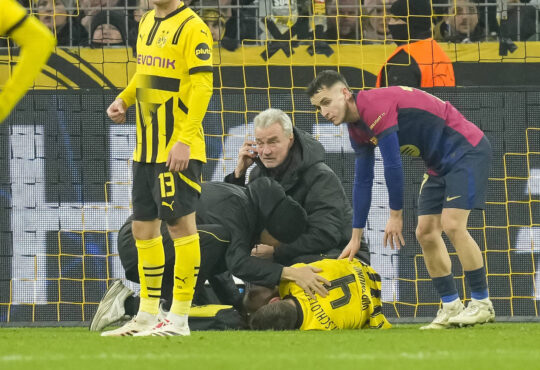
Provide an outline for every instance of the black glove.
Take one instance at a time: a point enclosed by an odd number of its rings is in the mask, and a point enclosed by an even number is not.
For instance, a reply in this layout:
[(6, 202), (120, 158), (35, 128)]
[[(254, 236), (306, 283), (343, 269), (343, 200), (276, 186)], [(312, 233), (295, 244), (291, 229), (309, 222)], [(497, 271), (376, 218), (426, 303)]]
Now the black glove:
[(312, 56), (316, 53), (317, 54), (323, 54), (328, 57), (332, 55), (334, 51), (326, 41), (322, 41), (318, 40), (319, 41), (316, 41), (307, 48), (307, 52)]
[(234, 38), (230, 38), (225, 36), (220, 42), (221, 46), (225, 49), (229, 51), (233, 51), (237, 49), (238, 47), (238, 40)]
[(500, 37), (499, 42), (500, 40), (499, 47), (499, 54), (500, 56), (504, 56), (508, 55), (509, 50), (511, 54), (512, 53), (516, 51), (518, 47), (513, 41), (511, 38), (504, 37)]
[(272, 41), (268, 42), (267, 46), (267, 50), (264, 50), (261, 54), (261, 56), (265, 61), (270, 58), (276, 53), (280, 50), (284, 50), (283, 51), (287, 57), (291, 57), (291, 53), (294, 54), (294, 48), (298, 46), (298, 41), (291, 41), (287, 40), (285, 41)]

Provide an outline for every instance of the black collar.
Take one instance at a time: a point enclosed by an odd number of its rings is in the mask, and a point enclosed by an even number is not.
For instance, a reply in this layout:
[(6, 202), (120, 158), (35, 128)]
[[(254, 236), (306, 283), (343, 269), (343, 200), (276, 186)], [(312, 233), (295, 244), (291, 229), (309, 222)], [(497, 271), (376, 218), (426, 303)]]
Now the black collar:
[(298, 300), (295, 296), (291, 295), (286, 296), (282, 299), (286, 299), (290, 298), (295, 303), (297, 314), (297, 320), (295, 325), (295, 329), (300, 329), (303, 323), (304, 319), (302, 307)]
[(188, 7), (185, 5), (183, 5), (172, 12), (168, 14), (164, 17), (155, 17), (154, 15), (154, 20), (159, 21), (163, 21), (170, 18), (186, 9)]

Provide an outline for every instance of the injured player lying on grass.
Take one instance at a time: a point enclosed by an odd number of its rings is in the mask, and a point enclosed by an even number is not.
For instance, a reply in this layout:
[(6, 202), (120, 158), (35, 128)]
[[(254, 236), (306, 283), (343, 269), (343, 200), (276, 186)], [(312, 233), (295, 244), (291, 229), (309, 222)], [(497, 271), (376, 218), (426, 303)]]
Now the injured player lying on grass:
[[(323, 270), (319, 274), (329, 281), (331, 285), (326, 287), (329, 293), (325, 298), (317, 294), (314, 299), (296, 284), (290, 281), (282, 281), (278, 287), (270, 288), (259, 286), (250, 286), (243, 300), (244, 308), (248, 314), (250, 327), (255, 330), (329, 330), (342, 329), (391, 328), (390, 324), (382, 313), (381, 294), (381, 280), (379, 275), (369, 266), (359, 261), (326, 259), (308, 264)], [(299, 267), (305, 264), (298, 264), (293, 267)]]

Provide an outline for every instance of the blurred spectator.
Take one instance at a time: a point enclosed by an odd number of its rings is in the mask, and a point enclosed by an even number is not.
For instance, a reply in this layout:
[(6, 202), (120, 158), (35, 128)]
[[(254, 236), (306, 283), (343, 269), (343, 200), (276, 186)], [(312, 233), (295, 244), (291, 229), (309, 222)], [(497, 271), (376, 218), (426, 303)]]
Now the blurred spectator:
[(125, 21), (126, 22), (125, 17), (121, 14), (114, 11), (104, 11), (93, 16), (91, 27), (91, 42), (92, 46), (100, 46), (126, 45), (127, 37)]
[(509, 38), (514, 41), (525, 41), (530, 39), (536, 35), (536, 22), (537, 10), (535, 6), (522, 4), (519, 0), (508, 0), (508, 5), (507, 18), (505, 21), (501, 20), (500, 29), (501, 36)]
[[(446, 15), (443, 20), (435, 26), (434, 38), (439, 41), (447, 41), (457, 43), (466, 43), (477, 42), (486, 40), (486, 31), (483, 26), (479, 23), (478, 14), (478, 10), (474, 2), (470, 0), (457, 0), (455, 5), (455, 16)], [(452, 5), (446, 14), (453, 14), (454, 12), (453, 6)]]
[(79, 0), (79, 8), (81, 12), (81, 23), (91, 35), (92, 19), (99, 13), (104, 10), (118, 6), (119, 2), (126, 3), (122, 0)]
[(133, 17), (134, 17), (134, 21), (138, 24), (144, 14), (149, 11), (153, 9), (152, 5), (150, 1), (151, 0), (137, 0), (136, 5), (136, 9), (135, 9)]
[(478, 5), (478, 16), (479, 24), (482, 28), (487, 29), (490, 37), (496, 37), (499, 33), (499, 24), (497, 18), (497, 6), (494, 5), (500, 0), (474, 0)]
[(368, 41), (386, 40), (391, 38), (387, 25), (387, 20), (390, 12), (390, 8), (393, 2), (392, 0), (365, 0), (363, 10), (362, 24), (363, 38)]
[(219, 45), (230, 51), (235, 50), (238, 46), (240, 41), (247, 39), (254, 40), (258, 39), (258, 34), (256, 14), (254, 8), (244, 7), (243, 6), (252, 4), (255, 0), (199, 0), (200, 2), (194, 3), (193, 7), (200, 7), (199, 13), (213, 32), (214, 41), (219, 42)]
[(376, 87), (394, 86), (398, 85), (421, 88), (444, 86), (455, 86), (455, 78), (451, 61), (437, 42), (431, 37), (432, 31), (432, 9), (430, 0), (397, 0), (391, 5), (390, 12), (393, 17), (389, 19), (388, 26), (392, 39), (398, 46), (382, 68), (377, 79)]
[(40, 0), (38, 3), (38, 19), (42, 22), (55, 34), (58, 46), (80, 46), (88, 43), (88, 33), (82, 25), (81, 25), (79, 16), (73, 16), (66, 8), (66, 3), (62, 0)]
[(309, 46), (307, 50), (312, 56), (314, 53), (328, 55), (333, 54), (333, 49), (326, 43), (327, 17), (325, 0), (295, 0), (283, 1), (259, 0), (259, 7), (260, 25), (263, 31), (262, 39), (273, 40), (267, 43), (267, 49), (261, 55), (265, 60), (281, 50), (288, 56), (293, 53), (295, 48), (303, 41), (308, 41)]
[(354, 40), (356, 41), (361, 39), (359, 22), (360, 18), (360, 4), (359, 0), (327, 0), (326, 7), (327, 14), (329, 17), (327, 19), (327, 25), (326, 38), (332, 40)]
[(224, 14), (220, 10), (216, 8), (204, 8), (199, 12), (201, 17), (205, 22), (208, 26), (211, 32), (214, 42), (219, 42), (223, 37), (225, 32), (226, 18)]

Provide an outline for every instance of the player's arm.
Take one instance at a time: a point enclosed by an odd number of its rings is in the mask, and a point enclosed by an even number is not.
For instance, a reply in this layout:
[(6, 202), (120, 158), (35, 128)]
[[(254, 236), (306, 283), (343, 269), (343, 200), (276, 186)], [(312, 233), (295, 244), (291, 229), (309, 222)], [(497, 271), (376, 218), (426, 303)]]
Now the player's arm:
[(290, 261), (295, 257), (302, 255), (313, 254), (321, 254), (338, 245), (341, 239), (342, 232), (343, 210), (344, 202), (347, 202), (336, 189), (341, 187), (339, 178), (332, 172), (328, 169), (321, 169), (317, 175), (306, 178), (305, 180), (312, 185), (302, 205), (308, 216), (308, 228), (296, 240), (290, 243), (280, 245), (276, 247), (273, 254), (275, 261), (280, 262)]
[(191, 21), (193, 22), (187, 30), (187, 36), (184, 43), (184, 50), (183, 50), (188, 67), (191, 80), (191, 95), (188, 104), (188, 112), (186, 122), (182, 127), (178, 142), (172, 148), (168, 155), (167, 165), (171, 171), (181, 171), (188, 167), (191, 143), (193, 139), (199, 131), (213, 92), (212, 51), (213, 40), (210, 31), (204, 22)]
[(12, 74), (5, 84), (0, 95), (0, 124), (8, 116), (11, 111), (32, 85), (34, 80), (40, 72), (44, 64), (46, 63), (56, 44), (56, 40), (50, 31), (32, 15), (27, 15), (25, 10), (18, 3), (13, 0), (2, 0), (0, 3), (0, 34), (11, 37), (20, 47), (20, 52), (18, 62), (14, 69)]
[(136, 72), (132, 77), (128, 85), (117, 97), (111, 104), (107, 109), (107, 113), (111, 120), (116, 123), (125, 123), (126, 118), (126, 114), (127, 108), (135, 103), (136, 99)]
[(383, 240), (384, 247), (388, 242), (392, 249), (399, 248), (405, 244), (402, 233), (403, 223), (403, 200), (404, 178), (398, 136), (396, 130), (379, 139), (379, 147), (383, 160), (385, 181), (386, 181), (389, 197), (390, 217), (387, 223)]
[[(137, 72), (135, 72), (129, 82), (125, 89), (121, 92), (111, 104), (107, 110), (108, 116), (116, 123), (125, 123), (126, 117), (126, 112), (128, 108), (136, 102), (136, 92), (137, 76)], [(139, 23), (139, 30), (141, 29), (144, 22), (149, 12), (143, 14)]]
[(352, 260), (361, 246), (361, 240), (366, 223), (371, 203), (372, 190), (374, 175), (374, 164), (375, 160), (374, 147), (366, 145), (355, 146), (356, 157), (355, 162), (355, 174), (353, 188), (353, 215), (352, 236), (350, 241), (338, 258), (348, 258)]
[(257, 285), (271, 286), (278, 285), (282, 274), (283, 266), (279, 264), (271, 262), (271, 261), (250, 256), (251, 249), (249, 235), (246, 236), (245, 227), (231, 228), (231, 241), (226, 251), (225, 257), (226, 265), (233, 275), (241, 279)]

